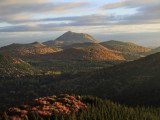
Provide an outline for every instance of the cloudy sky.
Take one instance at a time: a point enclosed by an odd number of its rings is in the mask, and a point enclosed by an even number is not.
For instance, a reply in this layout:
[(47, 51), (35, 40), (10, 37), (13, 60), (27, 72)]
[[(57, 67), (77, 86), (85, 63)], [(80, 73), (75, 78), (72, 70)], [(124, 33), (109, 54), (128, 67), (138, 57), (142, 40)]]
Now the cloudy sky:
[(0, 3), (0, 46), (7, 45), (13, 43), (27, 43), (37, 41), (41, 42), (49, 40), (53, 40), (65, 32), (70, 30), (70, 31), (87, 33), (91, 35), (95, 38), (100, 41), (115, 40), (128, 41), (147, 46), (160, 46), (160, 0), (1, 0)]

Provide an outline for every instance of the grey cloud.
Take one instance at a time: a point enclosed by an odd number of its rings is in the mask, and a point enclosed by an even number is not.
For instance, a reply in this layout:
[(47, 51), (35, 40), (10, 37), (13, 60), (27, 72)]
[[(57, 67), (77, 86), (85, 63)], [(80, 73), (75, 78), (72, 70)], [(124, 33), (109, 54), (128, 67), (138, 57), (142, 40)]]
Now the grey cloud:
[(77, 26), (80, 25), (89, 25), (87, 26), (92, 25), (99, 25), (109, 22), (108, 19), (109, 19), (107, 15), (96, 14), (92, 14), (92, 15), (75, 16), (67, 17), (50, 18), (46, 19), (42, 19), (42, 21), (70, 21), (69, 25)]
[(132, 24), (130, 25), (134, 24), (132, 25), (137, 24), (159, 24), (160, 18), (160, 1), (159, 3), (150, 5), (144, 6), (136, 10), (138, 11), (137, 13), (133, 15), (123, 16), (119, 16), (117, 19), (118, 22), (119, 20), (118, 24)]
[[(152, 13), (153, 12), (157, 13), (159, 8), (159, 6), (158, 4), (154, 6), (149, 6), (139, 9), (139, 13), (134, 15), (127, 16), (123, 16), (105, 15), (98, 14), (79, 16), (64, 17), (50, 18), (45, 19), (29, 20), (25, 20), (22, 22), (28, 22), (28, 24), (31, 22), (50, 22), (52, 23), (44, 24), (35, 24), (35, 26), (25, 25), (17, 25), (13, 26), (5, 27), (0, 28), (0, 32), (15, 32), (34, 31), (48, 31), (59, 30), (63, 30), (68, 27), (73, 27), (92, 26), (110, 27), (117, 25), (127, 25), (146, 24), (159, 24), (160, 16), (159, 16), (156, 14), (152, 14)], [(57, 21), (60, 22), (59, 24), (53, 23)], [(63, 22), (65, 21), (68, 21), (68, 23)], [(151, 13), (149, 10), (151, 7)]]
[(36, 0), (36, 2), (33, 2), (33, 0), (26, 0), (29, 2), (25, 2), (22, 0), (14, 0), (14, 2), (9, 0), (2, 0), (0, 6), (0, 17), (1, 15), (0, 22), (16, 23), (21, 22), (25, 19), (20, 19), (23, 17), (28, 17), (28, 20), (32, 20), (31, 16), (34, 16), (36, 14), (42, 14), (43, 16), (44, 12), (46, 14), (61, 14), (69, 12), (74, 12), (73, 10), (77, 9), (82, 8), (90, 4), (91, 3), (85, 2), (50, 2), (46, 0)]
[[(86, 26), (90, 27), (95, 26), (108, 27), (108, 28), (113, 26), (120, 25), (129, 25), (148, 24), (159, 24), (160, 18), (160, 9), (159, 11), (160, 6), (160, 2), (157, 3), (156, 0), (152, 0), (152, 4), (142, 5), (145, 2), (141, 2), (141, 3), (142, 6), (137, 9), (137, 13), (132, 15), (118, 16), (113, 14), (113, 15), (98, 14), (86, 15), (79, 16), (59, 17), (54, 18), (36, 19), (31, 19), (28, 17), (14, 20), (14, 19), (8, 20), (10, 19), (6, 18), (9, 22), (16, 23), (21, 23), (21, 24), (25, 23), (25, 25), (13, 25), (15, 26), (4, 27), (0, 28), (0, 32), (12, 32), (35, 31), (45, 31), (60, 30), (64, 30), (66, 26), (67, 27), (77, 27)], [(47, 24), (39, 24), (39, 22), (51, 22)], [(35, 24), (35, 26), (29, 25), (31, 23)], [(151, 2), (151, 0), (146, 0), (149, 2), (147, 3)], [(59, 24), (56, 24), (56, 22), (59, 22)], [(135, 6), (138, 4), (134, 4)], [(0, 18), (0, 20), (2, 19), (4, 18)], [(69, 23), (65, 23), (65, 21), (67, 22)]]
[(68, 25), (79, 26), (86, 25), (91, 26), (91, 25), (95, 26), (100, 25), (104, 26), (103, 25), (107, 26), (112, 25), (130, 25), (147, 24), (159, 24), (160, 18), (160, 1), (159, 3), (155, 3), (153, 4), (140, 7), (137, 9), (137, 13), (132, 15), (120, 15), (122, 16), (114, 15), (102, 15), (98, 14), (90, 15), (79, 16), (65, 17), (52, 18), (44, 19), (39, 20), (41, 21), (68, 21), (72, 22)]
[[(31, 20), (29, 19), (23, 20), (20, 22), (28, 22), (28, 26), (27, 24), (25, 25), (17, 25), (5, 27), (1, 27), (0, 30), (0, 32), (16, 32), (33, 31), (48, 31), (57, 30), (58, 28), (60, 29), (64, 29), (64, 27), (68, 27), (85, 26), (100, 26), (105, 24), (105, 25), (109, 23), (110, 21), (109, 22), (109, 17), (106, 15), (96, 14), (92, 14), (94, 15), (75, 16), (67, 17), (48, 18), (46, 19)], [(53, 23), (43, 24), (35, 24), (35, 26), (30, 25), (29, 26), (30, 22), (51, 22)], [(53, 22), (55, 22), (58, 21), (61, 23), (57, 24)], [(69, 21), (68, 23), (62, 22), (64, 21)]]
[[(50, 24), (53, 24), (55, 22), (63, 22), (60, 24), (55, 24), (53, 25), (60, 26), (73, 26), (88, 25), (88, 26), (93, 25), (101, 25), (110, 21), (108, 21), (109, 17), (106, 15), (97, 14), (93, 14), (91, 15), (86, 15), (78, 16), (62, 17), (53, 18), (37, 19), (23, 19), (14, 21), (12, 18), (12, 20), (8, 20), (8, 21), (16, 24), (17, 23), (28, 23), (28, 24), (32, 23), (39, 24), (36, 22), (54, 22)], [(68, 24), (62, 23), (65, 21), (69, 21), (69, 23)], [(45, 23), (44, 25), (46, 25)]]
[(101, 5), (99, 9), (111, 9), (125, 7), (133, 8), (134, 7), (139, 7), (150, 4), (158, 3), (160, 1), (158, 0), (123, 0), (123, 1), (112, 3), (103, 5), (102, 7)]
[(102, 9), (111, 9), (124, 7), (129, 8), (137, 8), (137, 13), (136, 13), (132, 15), (125, 15), (117, 16), (113, 15), (111, 20), (118, 21), (114, 24), (117, 25), (129, 25), (146, 24), (159, 24), (160, 18), (160, 1), (158, 0), (146, 0), (142, 1), (138, 0), (125, 0), (123, 1), (117, 2), (109, 4), (104, 5), (99, 8)]
[(18, 25), (12, 26), (2, 27), (0, 28), (0, 32), (31, 32), (32, 30), (32, 32), (47, 31), (52, 31), (56, 30), (56, 31), (60, 30), (64, 30), (66, 28), (63, 28), (69, 26), (65, 24), (55, 24), (51, 23), (49, 24), (39, 24), (35, 26), (23, 25)]
[(1, 15), (6, 15), (4, 14), (8, 15), (13, 14), (28, 13), (34, 14), (35, 13), (63, 13), (69, 11), (67, 10), (71, 10), (79, 8), (83, 6), (88, 5), (88, 3), (80, 2), (73, 2), (71, 3), (38, 3), (40, 4), (35, 3), (27, 5), (25, 4), (18, 5), (8, 6), (1, 6), (0, 16)]

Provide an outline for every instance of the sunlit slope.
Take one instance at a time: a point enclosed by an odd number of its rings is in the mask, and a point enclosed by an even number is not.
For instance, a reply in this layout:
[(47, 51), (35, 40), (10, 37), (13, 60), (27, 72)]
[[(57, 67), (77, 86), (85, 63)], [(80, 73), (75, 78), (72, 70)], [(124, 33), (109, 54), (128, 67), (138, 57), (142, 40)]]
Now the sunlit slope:
[(16, 59), (8, 56), (0, 55), (0, 77), (10, 77), (8, 76), (18, 77), (27, 75), (31, 75), (38, 74), (40, 71), (36, 69), (29, 64), (20, 59)]
[(24, 44), (13, 44), (0, 48), (0, 54), (7, 55), (18, 58), (22, 58), (26, 59), (31, 57), (35, 55), (40, 55), (44, 54), (53, 53), (58, 51), (61, 50), (56, 48), (54, 49), (42, 44), (43, 43), (35, 42), (34, 43)]

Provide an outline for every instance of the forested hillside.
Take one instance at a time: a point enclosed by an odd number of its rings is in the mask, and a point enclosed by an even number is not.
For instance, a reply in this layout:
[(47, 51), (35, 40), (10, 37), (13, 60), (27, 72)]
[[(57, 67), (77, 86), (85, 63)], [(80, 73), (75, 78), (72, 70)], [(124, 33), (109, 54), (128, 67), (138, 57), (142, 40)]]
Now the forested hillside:
[[(156, 53), (158, 54), (151, 55), (145, 58), (142, 58), (138, 60), (126, 63), (124, 63), (107, 68), (95, 70), (94, 72), (79, 73), (73, 74), (74, 72), (69, 73), (65, 73), (58, 75), (52, 74), (48, 74), (35, 76), (31, 76), (16, 78), (11, 78), (13, 77), (1, 79), (1, 83), (0, 90), (4, 92), (0, 92), (1, 100), (1, 108), (5, 108), (9, 106), (17, 105), (21, 101), (25, 102), (37, 97), (55, 94), (65, 94), (63, 93), (72, 94), (84, 94), (98, 96), (104, 98), (108, 98), (115, 101), (129, 105), (141, 105), (148, 106), (152, 105), (156, 106), (160, 105), (159, 102), (160, 98), (159, 96), (160, 86), (159, 79), (160, 53)], [(7, 98), (11, 95), (14, 99), (10, 100)]]
[[(88, 59), (98, 60), (96, 59), (103, 60), (125, 60), (121, 54), (121, 53), (117, 51), (107, 50), (101, 50), (97, 48), (92, 49), (82, 48), (70, 48), (66, 49), (62, 51), (52, 54), (52, 57), (49, 58), (63, 60), (65, 59), (68, 60), (66, 59), (71, 60), (81, 60), (85, 59), (83, 60), (87, 59), (90, 60)], [(51, 54), (50, 55), (51, 57)]]
[(8, 56), (0, 55), (0, 77), (17, 77), (29, 75), (32, 75), (40, 73), (40, 70), (37, 69), (33, 67), (29, 64), (20, 59), (16, 59)]
[(34, 56), (37, 56), (50, 53), (52, 53), (62, 50), (58, 48), (53, 48), (46, 46), (41, 43), (37, 42), (33, 42), (35, 43), (23, 44), (14, 44), (16, 43), (6, 46), (2, 47), (1, 49), (0, 47), (0, 54), (7, 55), (17, 58), (26, 59), (32, 59), (32, 56), (34, 59)]
[(124, 42), (120, 41), (110, 40), (111, 41), (101, 42), (100, 44), (110, 49), (119, 51), (123, 52), (136, 53), (142, 53), (146, 52), (151, 51), (151, 49), (141, 46), (137, 45), (133, 43), (128, 42)]
[(63, 92), (67, 93), (84, 94), (89, 94), (99, 96), (105, 98), (109, 98), (115, 100), (121, 101), (122, 103), (131, 104), (155, 105), (159, 105), (160, 96), (159, 98), (157, 94), (160, 94), (160, 80), (159, 82), (160, 76), (159, 78), (160, 70), (160, 53), (156, 53), (158, 54), (151, 55), (145, 58), (142, 58), (138, 60), (114, 66), (110, 68), (106, 68), (101, 70), (97, 70), (93, 72), (87, 73), (71, 80), (60, 82), (55, 85), (55, 89), (57, 89), (63, 93)]
[(111, 40), (109, 41), (98, 43), (109, 49), (118, 51), (122, 52), (122, 54), (126, 60), (133, 60), (137, 59), (141, 57), (144, 57), (144, 54), (151, 51), (151, 50), (152, 49), (148, 48), (134, 44), (135, 43), (126, 42)]
[(148, 52), (144, 53), (144, 55), (149, 55), (154, 54), (160, 52), (160, 47), (156, 47), (158, 48), (155, 48)]
[(72, 47), (77, 48), (78, 47), (79, 48), (83, 48), (92, 49), (96, 48), (97, 49), (104, 50), (108, 50), (108, 48), (104, 47), (105, 46), (98, 44), (100, 43), (94, 43), (87, 42), (83, 43), (76, 43), (69, 45), (64, 46), (63, 49), (74, 48)]

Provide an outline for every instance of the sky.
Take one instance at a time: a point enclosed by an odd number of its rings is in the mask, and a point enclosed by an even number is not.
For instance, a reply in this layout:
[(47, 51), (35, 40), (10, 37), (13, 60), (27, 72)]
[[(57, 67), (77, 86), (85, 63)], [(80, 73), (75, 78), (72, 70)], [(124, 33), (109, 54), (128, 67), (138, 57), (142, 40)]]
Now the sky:
[(14, 43), (28, 43), (37, 41), (42, 42), (55, 39), (67, 31), (71, 31), (81, 33), (87, 33), (94, 37), (96, 40), (101, 41), (116, 40), (133, 42), (140, 45), (149, 46), (160, 46), (160, 0), (1, 0), (0, 3), (0, 47), (6, 45)]

